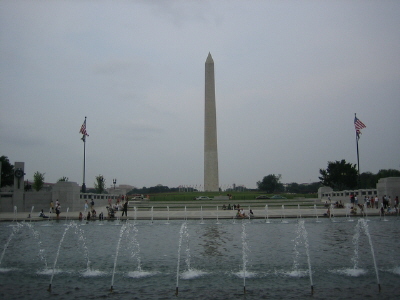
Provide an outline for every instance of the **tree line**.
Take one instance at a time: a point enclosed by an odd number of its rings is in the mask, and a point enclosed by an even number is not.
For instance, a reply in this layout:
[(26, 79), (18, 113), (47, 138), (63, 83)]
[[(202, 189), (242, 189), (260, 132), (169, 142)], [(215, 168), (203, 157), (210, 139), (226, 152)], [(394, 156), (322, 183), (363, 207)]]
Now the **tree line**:
[[(367, 189), (375, 188), (379, 179), (389, 177), (400, 177), (400, 171), (395, 169), (382, 169), (377, 173), (367, 172), (361, 173), (358, 177), (358, 172), (355, 164), (348, 163), (343, 159), (339, 161), (329, 161), (327, 168), (319, 170), (320, 176), (318, 177), (321, 181), (308, 184), (291, 183), (284, 185), (281, 181), (281, 175), (271, 174), (263, 177), (263, 179), (257, 182), (257, 190), (268, 193), (297, 193), (304, 194), (317, 192), (319, 187), (324, 186), (329, 186), (335, 190), (356, 189), (354, 188)], [(0, 158), (2, 164), (1, 173), (1, 187), (14, 185), (14, 167), (9, 161), (8, 157), (3, 155)], [(150, 194), (174, 192), (178, 192), (180, 188), (176, 187), (171, 188), (160, 184), (152, 187), (133, 188), (128, 194)], [(25, 184), (25, 190), (34, 189), (38, 191), (44, 186), (45, 173), (34, 172), (34, 180), (32, 184)], [(106, 193), (106, 181), (103, 175), (95, 176), (94, 189), (87, 190), (89, 192), (102, 193)], [(68, 181), (68, 177), (63, 176), (57, 181)], [(193, 188), (192, 191), (198, 191)]]
[(347, 163), (344, 159), (339, 161), (329, 161), (326, 169), (319, 169), (320, 176), (319, 177), (320, 181), (309, 184), (290, 183), (285, 186), (280, 182), (281, 175), (270, 174), (266, 176), (260, 181), (257, 182), (258, 189), (267, 193), (279, 193), (283, 192), (290, 193), (316, 193), (321, 186), (328, 186), (335, 190), (342, 190), (359, 188), (360, 189), (374, 189), (379, 179), (389, 177), (400, 177), (400, 171), (393, 169), (382, 169), (377, 173), (367, 172), (361, 173), (359, 177), (356, 164)]

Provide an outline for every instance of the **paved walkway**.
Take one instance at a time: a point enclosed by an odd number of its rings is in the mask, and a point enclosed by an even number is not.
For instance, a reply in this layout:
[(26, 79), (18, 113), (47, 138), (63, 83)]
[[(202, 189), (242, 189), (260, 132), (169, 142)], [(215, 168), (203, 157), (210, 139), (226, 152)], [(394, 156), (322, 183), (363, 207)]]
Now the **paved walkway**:
[[(128, 211), (128, 219), (147, 220), (161, 220), (198, 219), (233, 219), (236, 215), (236, 210), (219, 210), (215, 209), (197, 210), (189, 209), (185, 212), (184, 206), (182, 209), (176, 208), (169, 210), (171, 211), (163, 210), (139, 210), (135, 212), (131, 207)], [(328, 212), (326, 208), (319, 208), (315, 209), (311, 207), (301, 208), (286, 208), (283, 210), (280, 208), (272, 208), (267, 211), (264, 209), (253, 209), (254, 217), (262, 219), (267, 218), (296, 218), (300, 216), (306, 218), (324, 217), (324, 213)], [(32, 218), (29, 218), (30, 213), (24, 212), (4, 212), (0, 213), (0, 221), (24, 221), (41, 221), (48, 220), (38, 216), (38, 212), (34, 211), (32, 214)], [(69, 212), (62, 211), (59, 218), (61, 220), (69, 219), (78, 220), (79, 214), (77, 211)], [(333, 209), (333, 216), (342, 217), (346, 216), (346, 209)], [(369, 208), (366, 210), (367, 216), (375, 215), (379, 216), (379, 209)], [(105, 219), (108, 219), (107, 213), (107, 209), (105, 206), (96, 208), (97, 214), (103, 212)], [(121, 217), (123, 211), (117, 211), (116, 216), (123, 220), (127, 217)], [(50, 214), (46, 212), (44, 213), (52, 219), (56, 217), (55, 213)], [(358, 210), (357, 216), (361, 217), (360, 210)], [(245, 209), (246, 216), (248, 213), (248, 209)]]

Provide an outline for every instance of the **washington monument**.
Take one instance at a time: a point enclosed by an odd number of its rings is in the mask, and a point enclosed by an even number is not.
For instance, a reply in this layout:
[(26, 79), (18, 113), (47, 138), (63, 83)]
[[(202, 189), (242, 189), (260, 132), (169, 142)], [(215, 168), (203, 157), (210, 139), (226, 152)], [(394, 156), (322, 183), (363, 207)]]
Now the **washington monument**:
[(210, 53), (209, 53), (205, 63), (205, 117), (204, 140), (204, 191), (219, 191), (218, 159), (217, 142), (216, 114), (215, 91), (214, 62)]

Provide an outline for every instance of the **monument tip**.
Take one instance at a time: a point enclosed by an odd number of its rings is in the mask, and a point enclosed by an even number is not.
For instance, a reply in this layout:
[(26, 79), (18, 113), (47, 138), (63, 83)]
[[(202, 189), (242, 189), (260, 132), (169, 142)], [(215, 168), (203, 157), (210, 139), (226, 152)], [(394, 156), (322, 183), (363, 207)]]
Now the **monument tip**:
[(207, 63), (214, 63), (213, 60), (213, 59), (210, 52), (209, 53), (207, 57), (206, 62)]

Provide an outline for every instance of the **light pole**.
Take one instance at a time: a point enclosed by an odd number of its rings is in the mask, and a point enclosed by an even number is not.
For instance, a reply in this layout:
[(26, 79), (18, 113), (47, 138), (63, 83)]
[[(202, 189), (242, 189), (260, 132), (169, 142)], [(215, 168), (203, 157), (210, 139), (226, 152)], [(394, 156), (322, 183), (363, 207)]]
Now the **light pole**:
[(115, 190), (115, 186), (117, 182), (117, 179), (113, 179), (114, 190)]

